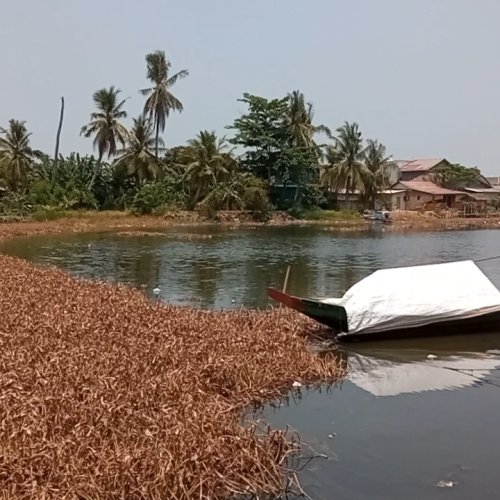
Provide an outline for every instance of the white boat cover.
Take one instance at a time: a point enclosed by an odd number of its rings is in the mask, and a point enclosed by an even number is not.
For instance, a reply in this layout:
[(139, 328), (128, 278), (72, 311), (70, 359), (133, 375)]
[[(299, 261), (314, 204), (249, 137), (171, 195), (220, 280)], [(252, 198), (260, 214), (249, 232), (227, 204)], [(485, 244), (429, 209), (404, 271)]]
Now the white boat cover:
[(379, 270), (360, 281), (349, 289), (341, 299), (324, 299), (323, 302), (342, 305), (346, 310), (348, 321), (348, 334), (372, 333), (397, 329), (417, 327), (453, 319), (464, 319), (500, 311), (500, 292), (471, 260), (449, 263)]

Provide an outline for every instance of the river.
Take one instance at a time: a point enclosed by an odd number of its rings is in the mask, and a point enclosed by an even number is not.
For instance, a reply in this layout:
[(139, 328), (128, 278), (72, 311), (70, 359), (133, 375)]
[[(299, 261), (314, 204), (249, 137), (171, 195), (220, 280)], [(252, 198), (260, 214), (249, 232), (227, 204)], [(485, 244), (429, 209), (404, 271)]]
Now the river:
[[(383, 342), (348, 346), (342, 353), (349, 365), (349, 378), (337, 387), (303, 391), (278, 408), (266, 407), (260, 416), (275, 426), (290, 427), (298, 432), (302, 440), (327, 457), (312, 460), (300, 474), (302, 487), (314, 499), (500, 499), (500, 482), (498, 478), (500, 402), (500, 328), (498, 333), (456, 337)], [(173, 303), (211, 308), (267, 307), (266, 286), (282, 284), (287, 266), (292, 266), (288, 290), (297, 295), (338, 296), (360, 279), (378, 268), (490, 257), (500, 254), (500, 231), (466, 231), (400, 234), (377, 228), (369, 232), (335, 232), (326, 227), (276, 227), (232, 229), (220, 226), (186, 227), (146, 235), (120, 234), (78, 234), (20, 238), (2, 243), (0, 250), (39, 263), (59, 266), (76, 275), (127, 283), (153, 297), (153, 289), (160, 288), (160, 299)], [(479, 264), (493, 282), (500, 287), (500, 259)]]

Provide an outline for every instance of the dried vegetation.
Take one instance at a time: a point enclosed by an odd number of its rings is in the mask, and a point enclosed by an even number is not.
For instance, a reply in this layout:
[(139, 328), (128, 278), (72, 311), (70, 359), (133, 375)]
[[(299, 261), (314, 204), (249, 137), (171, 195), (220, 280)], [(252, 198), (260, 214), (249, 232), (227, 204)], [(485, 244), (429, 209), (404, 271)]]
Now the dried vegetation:
[(249, 405), (270, 400), (296, 380), (306, 383), (321, 380), (335, 381), (343, 375), (344, 366), (333, 357), (320, 358), (308, 349), (306, 336), (310, 323), (288, 312), (212, 312), (154, 304), (136, 291), (122, 286), (78, 280), (59, 270), (34, 266), (16, 258), (0, 256), (0, 489), (0, 498), (115, 499), (219, 498), (252, 492), (277, 494), (283, 491), (286, 475), (284, 466), (293, 445), (282, 431), (257, 432), (254, 425), (242, 423), (242, 413)]

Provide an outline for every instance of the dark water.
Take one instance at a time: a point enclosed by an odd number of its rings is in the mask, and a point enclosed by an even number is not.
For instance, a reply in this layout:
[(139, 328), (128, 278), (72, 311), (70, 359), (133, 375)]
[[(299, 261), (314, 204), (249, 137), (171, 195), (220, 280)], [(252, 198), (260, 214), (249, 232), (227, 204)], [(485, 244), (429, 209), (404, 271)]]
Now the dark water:
[[(337, 388), (305, 391), (288, 405), (264, 410), (263, 417), (275, 425), (296, 428), (302, 440), (329, 458), (313, 460), (301, 473), (302, 486), (315, 499), (500, 499), (500, 331), (497, 333), (456, 337), (357, 344), (342, 353), (349, 363), (350, 377)], [(500, 254), (500, 231), (479, 231), (409, 234), (395, 234), (378, 230), (368, 233), (335, 233), (320, 227), (266, 228), (232, 230), (218, 227), (186, 228), (151, 236), (94, 234), (41, 237), (14, 240), (3, 245), (0, 250), (41, 263), (57, 265), (80, 276), (125, 282), (144, 289), (149, 294), (158, 286), (162, 300), (211, 308), (250, 306), (263, 307), (267, 305), (266, 288), (269, 284), (282, 285), (287, 265), (292, 265), (288, 290), (299, 295), (338, 296), (362, 277), (381, 267), (440, 262), (468, 258), (477, 259)], [(481, 263), (482, 270), (500, 287), (500, 260)]]

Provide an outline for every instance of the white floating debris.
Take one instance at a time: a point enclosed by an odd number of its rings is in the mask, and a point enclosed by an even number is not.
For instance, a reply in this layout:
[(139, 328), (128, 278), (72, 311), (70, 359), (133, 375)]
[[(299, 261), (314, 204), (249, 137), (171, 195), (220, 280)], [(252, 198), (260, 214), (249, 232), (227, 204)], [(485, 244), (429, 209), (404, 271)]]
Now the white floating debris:
[(292, 387), (298, 389), (296, 388), (301, 388), (302, 386), (302, 384), (298, 381), (294, 381), (292, 385)]
[(450, 488), (454, 487), (457, 483), (453, 481), (449, 480), (440, 480), (436, 485), (437, 487), (442, 488)]
[(428, 354), (427, 357), (427, 359), (432, 360), (434, 360), (438, 358), (436, 355), (432, 354)]
[(156, 297), (157, 296), (160, 294), (161, 290), (161, 289), (157, 287), (153, 289), (153, 293)]
[(334, 436), (331, 434), (329, 434), (328, 437), (329, 439), (333, 439)]
[(231, 302), (234, 304), (236, 302), (235, 298), (234, 300), (233, 298)]

